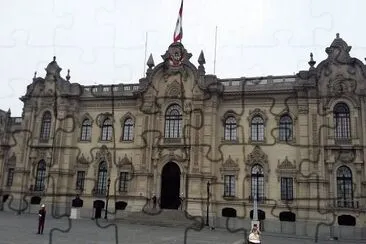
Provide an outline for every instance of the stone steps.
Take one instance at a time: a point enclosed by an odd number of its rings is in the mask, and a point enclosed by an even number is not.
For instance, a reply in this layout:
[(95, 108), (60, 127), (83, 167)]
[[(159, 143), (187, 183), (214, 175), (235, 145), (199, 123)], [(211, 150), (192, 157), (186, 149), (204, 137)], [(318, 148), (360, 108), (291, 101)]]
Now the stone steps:
[(180, 210), (167, 210), (152, 210), (137, 212), (129, 213), (123, 217), (119, 217), (116, 221), (129, 223), (134, 224), (150, 225), (154, 226), (169, 227), (189, 227), (193, 226), (193, 228), (198, 229), (203, 225), (200, 218), (191, 216), (184, 211)]

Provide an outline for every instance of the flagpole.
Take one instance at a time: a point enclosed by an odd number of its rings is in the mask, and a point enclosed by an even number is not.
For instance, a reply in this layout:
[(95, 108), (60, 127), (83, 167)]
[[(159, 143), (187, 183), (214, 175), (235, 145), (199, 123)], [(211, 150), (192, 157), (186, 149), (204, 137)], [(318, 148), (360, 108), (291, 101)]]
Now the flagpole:
[(215, 45), (214, 54), (214, 74), (215, 76), (216, 68), (216, 58), (217, 44), (217, 27), (216, 25), (215, 34), (215, 43), (214, 47)]
[(145, 39), (145, 53), (144, 60), (144, 64), (143, 68), (144, 66), (143, 71), (144, 69), (143, 73), (143, 77), (145, 77), (146, 73), (145, 75), (146, 64), (147, 50), (147, 46), (148, 32), (146, 32)]

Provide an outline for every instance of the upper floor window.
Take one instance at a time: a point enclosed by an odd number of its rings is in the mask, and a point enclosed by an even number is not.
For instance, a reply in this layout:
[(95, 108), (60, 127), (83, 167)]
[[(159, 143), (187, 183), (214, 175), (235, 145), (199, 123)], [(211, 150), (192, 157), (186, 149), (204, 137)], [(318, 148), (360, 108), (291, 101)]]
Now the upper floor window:
[(40, 136), (40, 140), (41, 140), (45, 141), (49, 139), (51, 127), (51, 113), (49, 111), (45, 111), (43, 115), (41, 125)]
[(125, 141), (132, 141), (133, 139), (133, 132), (134, 124), (132, 119), (131, 118), (127, 118), (124, 122), (123, 127), (123, 131), (122, 140)]
[(89, 141), (91, 138), (91, 123), (89, 119), (85, 119), (82, 124), (81, 133), (81, 141)]
[(280, 120), (279, 137), (280, 141), (288, 141), (292, 140), (292, 137), (293, 125), (291, 117), (287, 115), (285, 115), (280, 118)]
[(251, 124), (251, 137), (252, 141), (264, 141), (264, 121), (262, 117), (260, 116), (256, 116), (252, 119)]
[(334, 115), (335, 136), (336, 139), (348, 139), (351, 137), (350, 122), (350, 111), (348, 107), (345, 103), (339, 103), (335, 105), (333, 113)]
[(102, 127), (102, 136), (101, 140), (104, 141), (111, 141), (112, 139), (112, 123), (111, 119), (108, 118), (104, 120)]
[(236, 140), (237, 130), (237, 126), (236, 119), (234, 117), (230, 116), (231, 117), (226, 118), (225, 123), (225, 132), (224, 136), (225, 140), (227, 140), (231, 141)]
[(182, 129), (182, 117), (181, 108), (179, 105), (175, 104), (170, 106), (169, 106), (167, 110), (166, 109), (165, 122), (165, 138), (179, 138), (181, 137)]

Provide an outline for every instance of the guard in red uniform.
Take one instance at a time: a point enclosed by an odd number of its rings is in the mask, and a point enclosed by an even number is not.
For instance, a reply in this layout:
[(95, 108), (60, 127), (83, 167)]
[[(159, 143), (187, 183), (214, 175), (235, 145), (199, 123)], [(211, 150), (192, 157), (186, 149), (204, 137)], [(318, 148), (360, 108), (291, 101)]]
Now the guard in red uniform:
[(46, 213), (45, 206), (46, 205), (42, 204), (41, 209), (39, 211), (39, 217), (38, 232), (37, 234), (43, 234), (44, 225)]

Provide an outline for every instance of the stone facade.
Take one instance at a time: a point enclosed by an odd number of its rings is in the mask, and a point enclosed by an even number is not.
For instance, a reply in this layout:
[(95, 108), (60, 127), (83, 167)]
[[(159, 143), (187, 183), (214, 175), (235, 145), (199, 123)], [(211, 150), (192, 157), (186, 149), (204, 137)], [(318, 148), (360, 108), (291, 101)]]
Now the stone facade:
[[(24, 103), (22, 118), (12, 118), (9, 112), (0, 112), (1, 149), (0, 153), (0, 187), (4, 200), (3, 209), (20, 209), (28, 212), (38, 209), (40, 201), (57, 213), (69, 213), (72, 201), (77, 194), (84, 202), (79, 214), (85, 217), (95, 217), (95, 207), (104, 209), (109, 179), (110, 183), (108, 210), (112, 212), (117, 208), (127, 212), (141, 211), (154, 195), (163, 208), (183, 208), (193, 215), (206, 216), (207, 186), (210, 192), (210, 214), (219, 223), (226, 216), (235, 216), (250, 220), (253, 198), (258, 198), (259, 218), (266, 222), (287, 224), (289, 220), (301, 223), (319, 222), (339, 224), (355, 224), (358, 228), (366, 226), (366, 182), (365, 151), (366, 129), (366, 67), (361, 61), (348, 55), (351, 48), (338, 35), (326, 50), (328, 58), (316, 66), (311, 54), (310, 69), (292, 76), (222, 79), (205, 73), (205, 59), (202, 51), (199, 57), (197, 67), (191, 63), (191, 56), (181, 43), (173, 43), (162, 57), (163, 62), (155, 66), (152, 56), (148, 59), (146, 76), (135, 84), (85, 86), (70, 82), (69, 72), (64, 79), (60, 74), (61, 70), (55, 59), (47, 66), (45, 78), (35, 76), (21, 99)], [(290, 224), (293, 232), (303, 231), (303, 227)]]

